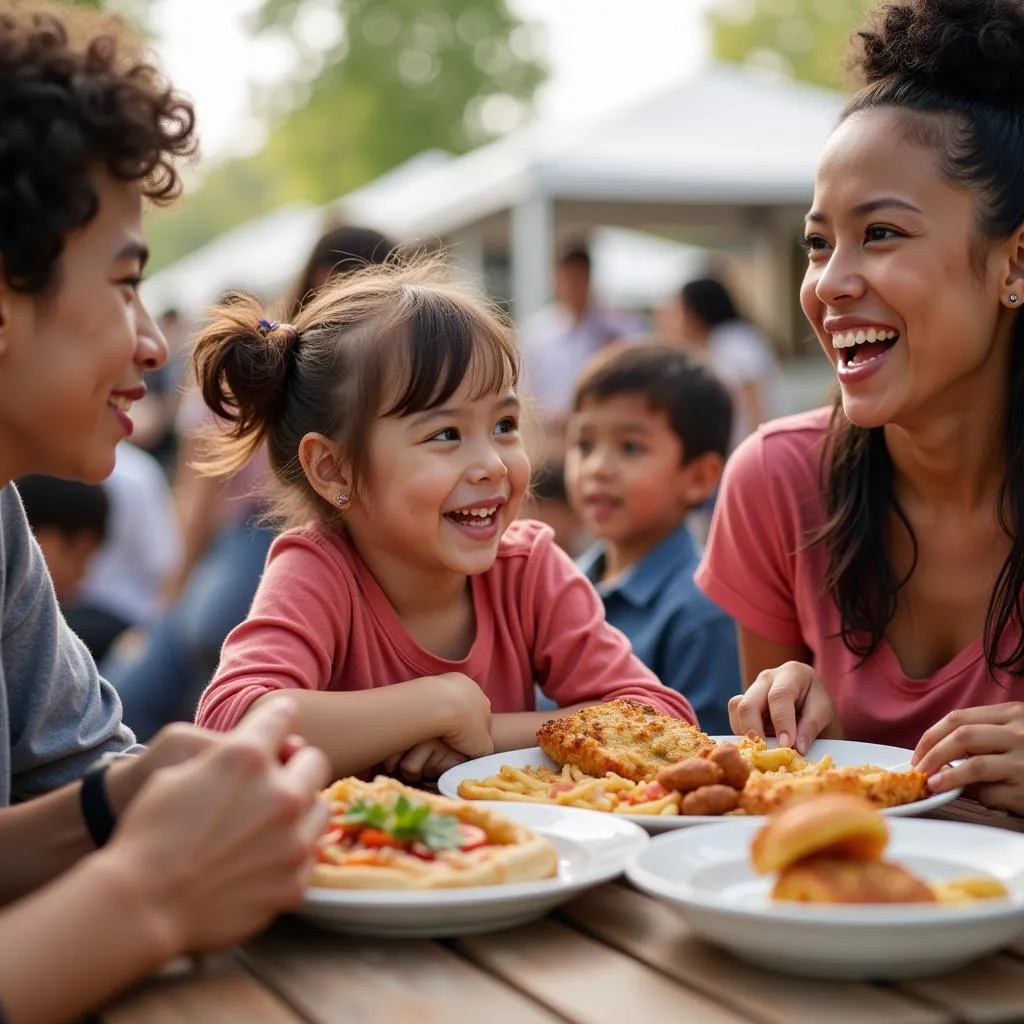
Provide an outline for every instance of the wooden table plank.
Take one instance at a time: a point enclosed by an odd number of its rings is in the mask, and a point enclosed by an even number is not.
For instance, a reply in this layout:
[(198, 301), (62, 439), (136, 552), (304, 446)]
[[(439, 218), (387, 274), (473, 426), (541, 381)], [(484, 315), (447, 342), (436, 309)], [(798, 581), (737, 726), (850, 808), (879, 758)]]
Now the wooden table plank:
[(244, 959), (261, 980), (315, 1024), (478, 1024), (555, 1024), (557, 1017), (485, 974), (442, 945), (424, 940), (389, 940), (349, 937), (314, 928), (297, 921), (281, 921), (269, 932), (244, 947)]
[(958, 1019), (973, 1024), (1007, 1024), (1024, 1020), (1024, 964), (1018, 959), (1006, 956), (995, 956), (966, 966), (958, 971), (944, 976), (900, 983), (900, 987), (916, 995), (947, 1007), (956, 1013)]
[(952, 1019), (952, 1015), (886, 988), (862, 984), (792, 978), (747, 965), (697, 938), (685, 921), (667, 905), (624, 886), (612, 885), (590, 891), (563, 908), (560, 915), (602, 940), (678, 980), (740, 1010), (751, 1019), (774, 1024), (856, 1024), (938, 1024)]
[(154, 978), (129, 991), (97, 1016), (104, 1024), (231, 1024), (301, 1024), (304, 1020), (260, 983), (229, 953), (204, 960), (196, 969), (170, 977)]
[(1024, 832), (1024, 816), (1016, 815), (986, 807), (976, 801), (961, 797), (929, 813), (925, 817), (986, 825), (1018, 832)]
[(550, 919), (499, 934), (458, 939), (455, 946), (474, 962), (545, 1005), (573, 1024), (621, 1024), (641, 1021), (645, 1024), (677, 1024), (681, 1021), (698, 1021), (702, 1024), (745, 1024), (749, 1019), (673, 982), (644, 965)]

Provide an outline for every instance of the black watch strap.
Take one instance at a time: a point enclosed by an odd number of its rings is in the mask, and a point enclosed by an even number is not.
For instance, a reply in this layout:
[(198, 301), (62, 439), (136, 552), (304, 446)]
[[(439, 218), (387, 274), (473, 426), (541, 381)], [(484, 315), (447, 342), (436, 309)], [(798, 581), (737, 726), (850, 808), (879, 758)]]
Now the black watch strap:
[(108, 798), (105, 782), (105, 775), (110, 762), (102, 760), (87, 770), (82, 779), (80, 794), (81, 809), (86, 826), (93, 841), (98, 848), (106, 844), (115, 829), (117, 821)]

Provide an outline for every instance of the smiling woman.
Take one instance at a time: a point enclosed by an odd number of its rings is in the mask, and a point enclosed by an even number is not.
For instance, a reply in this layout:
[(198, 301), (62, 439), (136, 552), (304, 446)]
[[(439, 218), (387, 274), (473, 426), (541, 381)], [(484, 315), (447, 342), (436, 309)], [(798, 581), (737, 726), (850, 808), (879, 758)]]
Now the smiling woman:
[(880, 7), (871, 26), (860, 33), (855, 63), (864, 81), (823, 152), (804, 239), (809, 261), (801, 293), (802, 307), (836, 372), (840, 395), (835, 407), (771, 424), (738, 450), (727, 472), (699, 583), (740, 622), (741, 652), (748, 689), (730, 705), (735, 730), (772, 728), (803, 748), (818, 733), (913, 746), (936, 790), (976, 782), (987, 801), (1024, 811), (1024, 532), (1024, 318), (1024, 0), (901, 0)]

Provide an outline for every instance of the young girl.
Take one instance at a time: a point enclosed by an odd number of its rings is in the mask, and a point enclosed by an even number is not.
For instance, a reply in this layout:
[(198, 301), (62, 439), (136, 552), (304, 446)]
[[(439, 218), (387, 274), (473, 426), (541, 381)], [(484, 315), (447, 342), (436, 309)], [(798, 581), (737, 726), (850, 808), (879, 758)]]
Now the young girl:
[(627, 696), (693, 721), (688, 702), (662, 685), (632, 654), (626, 638), (605, 623), (600, 598), (541, 523), (514, 521), (528, 483), (530, 469), (519, 433), (518, 354), (511, 332), (496, 312), (425, 265), (371, 270), (328, 287), (289, 325), (268, 324), (251, 301), (222, 307), (196, 343), (197, 378), (213, 411), (235, 425), (217, 468), (238, 464), (266, 440), (273, 469), (284, 489), (283, 512), (295, 528), (275, 542), (249, 617), (226, 641), (218, 672), (199, 705), (199, 723), (229, 729), (252, 707), (284, 691), (294, 695), (303, 736), (326, 750), (338, 775), (363, 772), (384, 761), (410, 778), (431, 777), (461, 759), (535, 744), (535, 730), (551, 714), (534, 712), (534, 681), (568, 713), (585, 703)]
[(809, 260), (801, 296), (803, 309), (836, 370), (841, 396), (838, 406), (773, 423), (742, 445), (729, 464), (699, 581), (709, 595), (738, 620), (746, 693), (730, 705), (734, 731), (773, 725), (780, 739), (804, 748), (817, 734), (916, 746), (916, 761), (937, 791), (971, 783), (985, 802), (1024, 812), (1024, 530), (1024, 318), (1024, 2), (1020, 0), (915, 0), (884, 5), (873, 28), (861, 33), (860, 68), (867, 84), (852, 100), (822, 157), (805, 239)]

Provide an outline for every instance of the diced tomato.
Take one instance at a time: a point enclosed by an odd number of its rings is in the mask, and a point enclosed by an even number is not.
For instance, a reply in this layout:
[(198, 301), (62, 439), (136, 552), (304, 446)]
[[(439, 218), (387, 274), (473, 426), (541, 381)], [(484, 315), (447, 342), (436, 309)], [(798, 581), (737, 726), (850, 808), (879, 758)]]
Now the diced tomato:
[(573, 783), (555, 783), (550, 787), (549, 794), (549, 799), (554, 799), (561, 793), (567, 792), (574, 788), (575, 784)]
[(410, 852), (421, 860), (428, 861), (432, 861), (436, 859), (435, 852), (425, 845), (419, 842), (414, 842), (410, 848)]
[(388, 847), (401, 849), (406, 845), (388, 833), (382, 830), (371, 828), (365, 828), (359, 833), (358, 842), (366, 847), (375, 848), (383, 848)]
[(463, 837), (463, 840), (460, 848), (464, 851), (476, 849), (487, 845), (488, 839), (486, 832), (481, 828), (472, 824), (460, 823), (459, 827)]
[(666, 796), (668, 791), (659, 783), (655, 781), (649, 784), (644, 795), (644, 800), (656, 800)]

